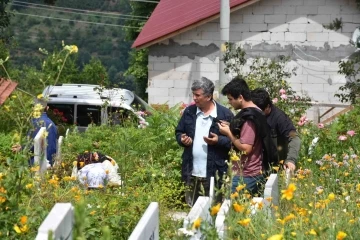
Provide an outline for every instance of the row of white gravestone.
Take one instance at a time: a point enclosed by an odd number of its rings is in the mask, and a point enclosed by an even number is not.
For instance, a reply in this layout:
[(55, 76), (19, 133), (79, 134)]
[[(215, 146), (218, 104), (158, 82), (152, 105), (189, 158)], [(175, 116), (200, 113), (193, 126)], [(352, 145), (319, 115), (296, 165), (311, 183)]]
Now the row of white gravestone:
[[(213, 188), (210, 192), (210, 197), (199, 197), (187, 216), (184, 220), (183, 228), (179, 229), (179, 233), (183, 234), (188, 236), (190, 240), (196, 240), (203, 239), (202, 234), (200, 230), (194, 231), (190, 231), (188, 230), (196, 219), (200, 218), (203, 220), (213, 225), (209, 210), (211, 206), (212, 201), (212, 197), (214, 193)], [(271, 174), (265, 185), (264, 197), (255, 197), (251, 200), (256, 203), (262, 203), (264, 207), (262, 209), (268, 213), (268, 216), (273, 216), (270, 200), (271, 199), (272, 204), (277, 206), (279, 203), (279, 199), (278, 174)], [(225, 229), (225, 219), (230, 207), (230, 200), (226, 199), (222, 204), (218, 213), (215, 220), (215, 226), (217, 230), (218, 235), (220, 239), (224, 239), (226, 234)], [(251, 213), (254, 214), (256, 213), (256, 208), (257, 204), (252, 205)], [(287, 177), (291, 177), (290, 176), (287, 171)], [(213, 187), (213, 179), (211, 183)]]

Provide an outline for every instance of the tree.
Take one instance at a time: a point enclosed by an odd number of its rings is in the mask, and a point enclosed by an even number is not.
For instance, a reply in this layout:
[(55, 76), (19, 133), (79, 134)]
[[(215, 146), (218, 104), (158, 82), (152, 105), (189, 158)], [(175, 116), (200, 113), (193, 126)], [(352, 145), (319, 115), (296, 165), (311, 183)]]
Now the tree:
[(76, 81), (79, 83), (94, 84), (98, 84), (102, 85), (107, 86), (109, 85), (108, 74), (106, 69), (102, 64), (100, 60), (95, 58), (91, 58), (89, 64), (85, 65), (80, 77), (80, 81)]
[(9, 0), (0, 0), (0, 40), (5, 43), (8, 44), (10, 40), (11, 36), (9, 36), (6, 34), (6, 30), (10, 23), (10, 19), (11, 15), (10, 13), (6, 11), (6, 7), (9, 2)]
[[(130, 54), (130, 64), (128, 69), (125, 73), (125, 75), (133, 75), (135, 78), (136, 88), (135, 93), (141, 97), (146, 100), (147, 98), (145, 91), (147, 85), (148, 77), (148, 71), (147, 67), (148, 63), (148, 49), (142, 49), (140, 50), (132, 50)], [(157, 5), (153, 3), (137, 2), (132, 2), (130, 3), (132, 10), (131, 14), (134, 16), (139, 16), (150, 17), (151, 14), (156, 6)], [(137, 37), (145, 23), (145, 22), (137, 19), (127, 20), (126, 24), (127, 26), (136, 27), (139, 29), (133, 28), (125, 28), (126, 34), (126, 39), (129, 40), (134, 41)]]

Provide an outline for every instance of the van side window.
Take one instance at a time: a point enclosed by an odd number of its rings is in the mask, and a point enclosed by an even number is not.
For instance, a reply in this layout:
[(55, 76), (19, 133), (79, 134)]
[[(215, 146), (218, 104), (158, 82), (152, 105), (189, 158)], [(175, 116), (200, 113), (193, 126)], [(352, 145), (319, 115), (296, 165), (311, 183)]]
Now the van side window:
[[(54, 121), (53, 117), (58, 118), (63, 122), (70, 124), (74, 124), (74, 105), (72, 104), (48, 104), (49, 109), (48, 112), (49, 117)], [(57, 123), (57, 121), (54, 122)]]
[(136, 118), (134, 114), (130, 111), (129, 110), (118, 107), (108, 107), (107, 113), (108, 111), (108, 117), (110, 125), (120, 125), (124, 126), (124, 124), (128, 124), (130, 122), (136, 122)]
[(78, 126), (82, 126), (86, 127), (90, 124), (93, 123), (97, 125), (100, 125), (101, 123), (101, 106), (87, 105), (77, 105), (77, 117), (76, 121)]

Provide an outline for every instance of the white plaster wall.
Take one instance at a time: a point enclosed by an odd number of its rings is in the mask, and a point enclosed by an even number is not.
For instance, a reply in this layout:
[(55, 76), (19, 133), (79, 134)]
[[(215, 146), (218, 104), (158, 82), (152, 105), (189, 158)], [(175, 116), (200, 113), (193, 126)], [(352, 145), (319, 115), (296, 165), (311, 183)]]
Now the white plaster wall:
[[(290, 62), (289, 66), (297, 67), (297, 75), (289, 79), (295, 91), (308, 94), (314, 101), (330, 103), (337, 103), (338, 99), (333, 96), (338, 88), (346, 82), (345, 78), (337, 73), (338, 69), (338, 61), (319, 60), (317, 57), (304, 54), (300, 48), (306, 46), (313, 46), (322, 51), (326, 42), (332, 48), (349, 45), (349, 41), (355, 28), (360, 25), (360, 13), (357, 9), (355, 0), (261, 0), (260, 2), (231, 13), (230, 36), (230, 41), (235, 42), (241, 45), (248, 44), (255, 46), (261, 43), (276, 44), (283, 46), (290, 44), (294, 46), (293, 54), (299, 59)], [(219, 80), (219, 57), (196, 57), (192, 59), (185, 56), (170, 57), (159, 57), (149, 56), (149, 83), (148, 90), (150, 103), (166, 103), (172, 106), (180, 102), (189, 102), (190, 87), (192, 80), (205, 76), (214, 81)], [(214, 43), (219, 46), (220, 24), (218, 19), (171, 38), (177, 43), (181, 45), (196, 43), (203, 47)], [(343, 28), (337, 31), (325, 29), (322, 24), (328, 24), (336, 18), (342, 18)], [(163, 44), (169, 44), (167, 39)], [(261, 52), (257, 55), (261, 56)]]

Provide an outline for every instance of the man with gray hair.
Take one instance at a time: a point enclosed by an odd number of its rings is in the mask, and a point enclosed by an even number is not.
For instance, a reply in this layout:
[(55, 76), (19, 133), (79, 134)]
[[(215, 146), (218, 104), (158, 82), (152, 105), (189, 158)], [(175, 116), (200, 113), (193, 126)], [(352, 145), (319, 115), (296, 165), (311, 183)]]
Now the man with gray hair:
[(231, 147), (231, 142), (229, 138), (219, 133), (219, 125), (215, 124), (221, 120), (228, 122), (232, 119), (233, 114), (230, 110), (216, 102), (213, 98), (214, 86), (212, 81), (204, 77), (199, 80), (195, 80), (191, 86), (192, 96), (195, 104), (187, 107), (184, 111), (175, 131), (176, 139), (179, 145), (185, 148), (182, 157), (182, 179), (188, 188), (185, 193), (185, 199), (187, 204), (191, 206), (195, 203), (199, 195), (203, 193), (207, 196), (209, 195), (210, 181), (211, 176), (216, 178), (215, 183), (218, 189), (221, 187), (223, 174), (227, 172), (227, 164), (225, 161), (229, 158), (228, 153)]

